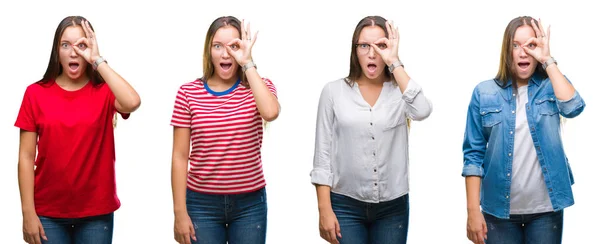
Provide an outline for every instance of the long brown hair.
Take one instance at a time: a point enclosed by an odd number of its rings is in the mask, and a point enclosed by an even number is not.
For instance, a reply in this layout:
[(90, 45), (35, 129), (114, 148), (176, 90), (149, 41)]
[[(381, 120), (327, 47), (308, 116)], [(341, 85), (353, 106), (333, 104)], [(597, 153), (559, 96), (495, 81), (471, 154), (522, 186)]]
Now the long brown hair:
[[(241, 39), (241, 22), (236, 18), (232, 16), (224, 16), (216, 19), (212, 23), (207, 31), (205, 41), (204, 47), (203, 62), (203, 77), (199, 79), (202, 81), (206, 81), (213, 76), (215, 71), (213, 63), (211, 58), (212, 42), (216, 33), (221, 27), (230, 26), (234, 27), (238, 32)], [(245, 76), (240, 67), (239, 66), (237, 72), (237, 77), (241, 79), (241, 84), (246, 87), (250, 87)]]
[[(529, 26), (533, 28), (531, 21), (533, 20), (536, 25), (538, 25), (538, 21), (529, 16), (520, 16), (510, 21), (505, 30), (503, 39), (502, 44), (499, 68), (495, 79), (500, 81), (502, 87), (505, 87), (508, 83), (509, 80), (514, 80), (513, 84), (516, 84), (515, 77), (516, 77), (512, 69), (513, 63), (513, 42), (516, 31), (519, 27), (525, 26)], [(534, 72), (534, 75), (539, 75), (544, 78), (547, 78), (547, 73), (542, 69), (541, 64), (538, 64)]]
[[(87, 21), (88, 20), (81, 16), (68, 16), (63, 19), (59, 24), (55, 32), (53, 44), (49, 62), (47, 69), (42, 79), (37, 83), (42, 84), (47, 84), (50, 80), (54, 80), (63, 72), (62, 67), (60, 63), (59, 54), (60, 41), (64, 31), (69, 27), (74, 26), (81, 26), (83, 21)], [(86, 74), (91, 80), (94, 85), (98, 85), (103, 83), (104, 81), (97, 71), (92, 68), (91, 64), (87, 63), (86, 68)], [(91, 23), (89, 23), (93, 32), (93, 27)]]
[[(350, 68), (349, 73), (345, 80), (348, 85), (352, 86), (357, 79), (359, 79), (363, 72), (359, 62), (356, 47), (358, 43), (358, 39), (363, 28), (370, 26), (377, 26), (383, 29), (386, 38), (389, 36), (387, 31), (386, 24), (386, 19), (380, 16), (367, 16), (360, 21), (355, 28), (352, 39), (350, 62)], [(392, 74), (390, 73), (388, 69), (384, 69), (384, 75), (387, 77), (393, 78)]]

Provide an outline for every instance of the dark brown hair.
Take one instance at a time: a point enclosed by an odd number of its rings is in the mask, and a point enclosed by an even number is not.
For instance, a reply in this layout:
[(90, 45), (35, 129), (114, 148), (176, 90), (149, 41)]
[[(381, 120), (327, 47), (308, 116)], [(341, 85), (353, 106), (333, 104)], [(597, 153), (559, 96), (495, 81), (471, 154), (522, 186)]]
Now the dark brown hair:
[[(199, 79), (202, 81), (206, 81), (214, 75), (215, 70), (211, 58), (212, 42), (216, 33), (221, 27), (230, 26), (234, 27), (238, 32), (241, 39), (241, 22), (236, 18), (232, 16), (224, 16), (216, 19), (212, 23), (207, 31), (205, 41), (204, 47), (203, 62), (203, 77)], [(237, 72), (237, 77), (241, 79), (241, 84), (246, 87), (250, 87), (245, 76), (240, 67), (239, 66)]]
[[(538, 25), (538, 21), (529, 16), (520, 16), (510, 21), (505, 30), (503, 39), (502, 44), (499, 68), (495, 79), (500, 81), (502, 87), (506, 86), (509, 80), (513, 79), (513, 84), (516, 83), (515, 79), (516, 77), (512, 69), (513, 63), (513, 42), (516, 31), (519, 27), (525, 26), (529, 26), (533, 28), (531, 21), (533, 20), (536, 25)], [(538, 64), (534, 72), (534, 75), (537, 74), (544, 78), (547, 78), (547, 73), (543, 69), (539, 63)]]
[[(62, 67), (60, 63), (59, 54), (60, 40), (66, 28), (73, 26), (81, 26), (83, 21), (87, 21), (88, 20), (81, 16), (68, 16), (61, 21), (58, 26), (55, 32), (53, 44), (49, 62), (47, 69), (42, 79), (37, 83), (43, 84), (47, 84), (51, 80), (55, 79), (63, 72)], [(85, 73), (91, 80), (94, 85), (98, 85), (103, 83), (104, 81), (97, 71), (93, 69), (91, 64), (87, 63)], [(93, 27), (91, 23), (89, 23), (93, 32)]]
[[(386, 26), (386, 19), (380, 16), (367, 16), (360, 21), (357, 25), (353, 34), (351, 46), (350, 67), (349, 75), (345, 79), (346, 83), (352, 86), (355, 81), (360, 78), (360, 77), (363, 72), (359, 62), (356, 47), (358, 43), (358, 39), (363, 28), (370, 26), (377, 26), (383, 29), (386, 38), (389, 36)], [(387, 77), (393, 78), (392, 74), (390, 73), (388, 69), (384, 69), (384, 75)]]

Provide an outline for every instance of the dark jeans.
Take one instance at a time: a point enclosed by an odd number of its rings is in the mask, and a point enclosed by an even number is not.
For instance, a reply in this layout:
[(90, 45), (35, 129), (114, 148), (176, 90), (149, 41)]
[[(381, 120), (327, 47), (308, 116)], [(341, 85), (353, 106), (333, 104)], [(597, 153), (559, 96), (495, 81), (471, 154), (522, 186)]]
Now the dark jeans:
[(54, 218), (39, 216), (39, 218), (44, 229), (48, 241), (41, 240), (43, 244), (112, 244), (114, 213), (104, 215), (80, 218)]
[(215, 244), (222, 244), (226, 243), (235, 244), (264, 244), (266, 240), (267, 208), (266, 190), (263, 188), (257, 191), (249, 193), (228, 195), (210, 194), (199, 193), (188, 189), (186, 198), (187, 210), (194, 226), (197, 242), (192, 241), (192, 243)]
[(501, 219), (485, 213), (483, 213), (487, 226), (488, 231), (486, 244), (560, 244), (562, 239), (563, 221), (563, 210), (555, 212), (549, 212), (536, 214), (510, 215), (510, 219)]
[(331, 199), (332, 207), (340, 225), (341, 234), (342, 238), (337, 237), (341, 244), (399, 244), (406, 243), (407, 237), (409, 218), (409, 198), (408, 194), (387, 202), (373, 203), (364, 202), (339, 194), (331, 193)]

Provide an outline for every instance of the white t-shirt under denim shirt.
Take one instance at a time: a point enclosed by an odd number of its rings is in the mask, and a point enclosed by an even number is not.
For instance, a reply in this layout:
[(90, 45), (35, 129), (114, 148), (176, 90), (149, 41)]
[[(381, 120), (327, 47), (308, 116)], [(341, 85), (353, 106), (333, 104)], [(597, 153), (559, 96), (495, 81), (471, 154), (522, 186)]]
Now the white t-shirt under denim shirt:
[(411, 79), (408, 84), (404, 95), (393, 81), (385, 82), (375, 105), (371, 107), (361, 95), (357, 82), (351, 87), (342, 79), (327, 83), (324, 87), (321, 94), (318, 108), (313, 169), (310, 174), (312, 184), (331, 186), (332, 192), (350, 197), (365, 202), (375, 203), (393, 200), (404, 195), (409, 192), (408, 179), (408, 138), (407, 117), (415, 121), (423, 120), (429, 116), (432, 110), (432, 104), (425, 96), (418, 84)]
[(528, 101), (528, 86), (520, 86), (516, 98), (516, 107), (514, 147), (512, 168), (510, 202), (510, 214), (531, 214), (554, 211), (553, 209), (536, 152), (528, 123), (526, 109)]

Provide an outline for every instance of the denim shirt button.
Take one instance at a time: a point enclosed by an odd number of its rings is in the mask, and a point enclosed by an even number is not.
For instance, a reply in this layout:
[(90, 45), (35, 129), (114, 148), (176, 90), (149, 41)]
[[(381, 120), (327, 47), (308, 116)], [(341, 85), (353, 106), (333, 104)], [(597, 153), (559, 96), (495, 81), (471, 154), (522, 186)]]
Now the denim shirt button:
[(514, 110), (510, 111), (513, 113), (511, 114), (515, 114), (515, 111)]
[(508, 153), (508, 156), (511, 157), (512, 155), (512, 153)]
[(507, 176), (510, 177), (510, 173), (508, 173)]
[(512, 135), (513, 133), (513, 131), (508, 132)]
[(509, 197), (507, 194), (506, 198), (508, 199)]

